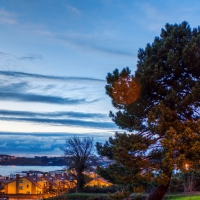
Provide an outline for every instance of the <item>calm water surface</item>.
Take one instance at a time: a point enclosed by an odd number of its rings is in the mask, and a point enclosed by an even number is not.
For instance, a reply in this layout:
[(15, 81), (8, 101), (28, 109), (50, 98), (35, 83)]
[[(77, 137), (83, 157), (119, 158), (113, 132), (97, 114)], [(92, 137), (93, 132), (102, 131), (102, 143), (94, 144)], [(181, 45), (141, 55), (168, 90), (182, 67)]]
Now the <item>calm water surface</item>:
[(6, 166), (4, 165), (0, 165), (0, 175), (5, 176), (7, 176), (11, 174), (21, 173), (22, 171), (26, 171), (33, 170), (45, 172), (60, 170), (63, 170), (64, 168), (64, 166), (18, 166), (10, 165)]

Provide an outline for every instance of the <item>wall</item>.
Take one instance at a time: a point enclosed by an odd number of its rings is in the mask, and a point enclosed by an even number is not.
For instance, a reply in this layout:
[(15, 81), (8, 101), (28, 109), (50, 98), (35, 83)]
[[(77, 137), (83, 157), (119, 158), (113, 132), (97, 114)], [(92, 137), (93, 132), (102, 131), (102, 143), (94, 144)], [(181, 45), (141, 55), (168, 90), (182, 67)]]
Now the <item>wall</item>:
[[(7, 184), (7, 189), (6, 187), (7, 191), (7, 194), (16, 194), (16, 181), (12, 181), (14, 182), (11, 182)], [(5, 192), (6, 194), (6, 191)]]
[[(32, 192), (32, 183), (28, 180), (25, 178), (20, 178), (19, 181), (19, 191), (18, 189), (20, 195), (21, 194), (32, 194), (31, 190)], [(22, 179), (23, 183), (20, 182)]]

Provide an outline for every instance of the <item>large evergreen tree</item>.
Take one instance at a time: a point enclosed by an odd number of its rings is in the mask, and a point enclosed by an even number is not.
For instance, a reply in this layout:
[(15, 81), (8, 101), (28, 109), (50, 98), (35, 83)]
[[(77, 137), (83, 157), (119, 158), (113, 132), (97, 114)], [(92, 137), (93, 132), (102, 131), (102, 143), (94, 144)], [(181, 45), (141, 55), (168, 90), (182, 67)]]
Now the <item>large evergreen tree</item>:
[(191, 29), (187, 22), (183, 22), (180, 24), (166, 24), (165, 28), (161, 30), (161, 36), (155, 38), (152, 44), (147, 44), (146, 49), (139, 49), (137, 69), (134, 76), (127, 67), (120, 72), (116, 69), (112, 73), (108, 73), (107, 79), (106, 92), (111, 98), (113, 106), (118, 110), (116, 113), (110, 112), (110, 116), (115, 123), (127, 133), (116, 133), (115, 137), (111, 138), (104, 144), (97, 143), (97, 149), (100, 154), (115, 160), (115, 163), (106, 169), (99, 168), (99, 173), (106, 178), (115, 183), (126, 185), (131, 184), (137, 189), (145, 186), (145, 183), (152, 182), (157, 183), (157, 188), (146, 198), (149, 200), (161, 200), (167, 190), (173, 169), (177, 168), (181, 170), (198, 170), (200, 167), (200, 80), (200, 27)]

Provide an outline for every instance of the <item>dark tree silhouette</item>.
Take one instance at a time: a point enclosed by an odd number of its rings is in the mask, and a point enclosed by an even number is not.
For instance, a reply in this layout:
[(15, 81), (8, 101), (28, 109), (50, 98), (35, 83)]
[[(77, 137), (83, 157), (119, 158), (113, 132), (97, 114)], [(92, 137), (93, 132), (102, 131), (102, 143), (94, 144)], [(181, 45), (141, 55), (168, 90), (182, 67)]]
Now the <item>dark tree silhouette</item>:
[(85, 182), (84, 180), (84, 176), (83, 171), (88, 168), (91, 164), (92, 156), (93, 142), (93, 138), (87, 137), (79, 138), (81, 137), (74, 136), (67, 139), (66, 139), (65, 143), (66, 144), (61, 147), (62, 152), (63, 150), (66, 160), (66, 164), (69, 169), (75, 169), (75, 175), (77, 183), (76, 188), (76, 192), (79, 192), (82, 188), (83, 187)]
[[(173, 169), (176, 168), (186, 171), (191, 169), (196, 170), (200, 169), (200, 66), (200, 27), (191, 29), (187, 22), (183, 22), (180, 24), (168, 24), (162, 29), (160, 37), (156, 37), (152, 44), (147, 44), (146, 49), (139, 49), (137, 69), (134, 76), (128, 68), (124, 69), (120, 72), (116, 69), (112, 73), (108, 73), (107, 79), (106, 92), (111, 99), (114, 107), (118, 110), (116, 113), (110, 112), (110, 116), (115, 123), (122, 129), (127, 131), (127, 133), (116, 133), (115, 137), (104, 144), (97, 143), (97, 149), (100, 154), (115, 160), (114, 164), (109, 166), (107, 169), (99, 168), (99, 173), (104, 177), (115, 183), (125, 185), (129, 184), (136, 188), (144, 186), (149, 182), (154, 182), (159, 186), (148, 196), (147, 200), (161, 200), (165, 194), (169, 185)], [(129, 88), (137, 88), (131, 90)]]

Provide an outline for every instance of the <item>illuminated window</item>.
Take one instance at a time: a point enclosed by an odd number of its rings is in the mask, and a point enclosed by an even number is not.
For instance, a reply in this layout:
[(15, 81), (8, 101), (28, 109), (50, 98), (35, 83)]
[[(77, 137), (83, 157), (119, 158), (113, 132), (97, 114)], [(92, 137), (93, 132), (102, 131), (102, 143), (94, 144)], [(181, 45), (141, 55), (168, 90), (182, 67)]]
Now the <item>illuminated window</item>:
[(19, 190), (23, 190), (23, 186), (19, 186)]
[(20, 181), (19, 179), (19, 183), (23, 183), (23, 182), (22, 178)]

